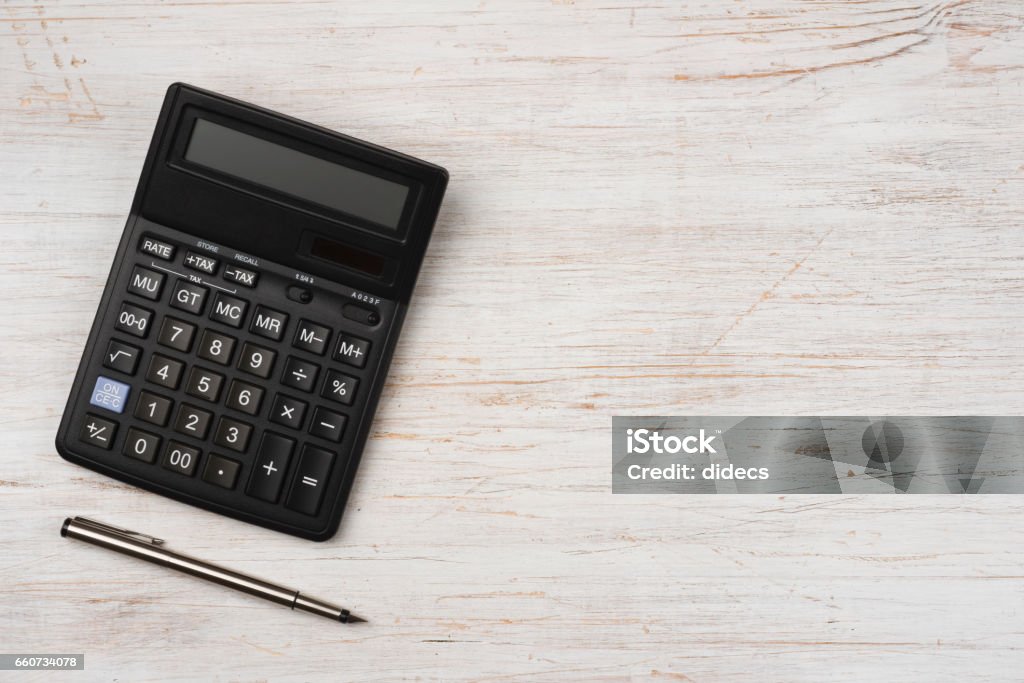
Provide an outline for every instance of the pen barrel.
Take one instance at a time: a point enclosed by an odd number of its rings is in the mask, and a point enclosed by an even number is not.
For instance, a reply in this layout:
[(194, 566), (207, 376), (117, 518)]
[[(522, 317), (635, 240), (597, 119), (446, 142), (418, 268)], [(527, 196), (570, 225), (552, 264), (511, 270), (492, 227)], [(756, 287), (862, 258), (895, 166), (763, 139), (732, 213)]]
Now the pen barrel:
[(295, 609), (298, 591), (267, 582), (184, 555), (165, 550), (155, 543), (139, 540), (123, 534), (112, 533), (103, 525), (79, 518), (67, 520), (62, 530), (63, 535), (80, 540), (130, 556), (164, 566)]

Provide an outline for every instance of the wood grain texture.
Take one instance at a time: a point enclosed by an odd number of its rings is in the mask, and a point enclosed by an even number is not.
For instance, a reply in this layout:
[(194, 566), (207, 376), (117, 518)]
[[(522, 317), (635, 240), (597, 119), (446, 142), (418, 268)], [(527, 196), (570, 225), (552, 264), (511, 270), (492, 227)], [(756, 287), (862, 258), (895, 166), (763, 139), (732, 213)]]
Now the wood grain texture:
[[(815, 2), (791, 0), (665, 4), (578, 2), (24, 2), (0, 1), (0, 281), (5, 295), (0, 407), (7, 442), (0, 479), (0, 639), (3, 651), (85, 652), (87, 670), (74, 680), (644, 680), (714, 681), (1015, 680), (1024, 664), (1024, 504), (1014, 497), (638, 497), (610, 495), (610, 419), (613, 414), (1019, 414), (1024, 410), (1024, 20), (1020, 0)], [(167, 85), (177, 79), (223, 92), (445, 165), (453, 178), (340, 535), (324, 545), (287, 538), (143, 493), (60, 460), (51, 444)], [(341, 601), (372, 621), (365, 627), (341, 628), (58, 538), (60, 520), (78, 513), (164, 535), (181, 550)]]

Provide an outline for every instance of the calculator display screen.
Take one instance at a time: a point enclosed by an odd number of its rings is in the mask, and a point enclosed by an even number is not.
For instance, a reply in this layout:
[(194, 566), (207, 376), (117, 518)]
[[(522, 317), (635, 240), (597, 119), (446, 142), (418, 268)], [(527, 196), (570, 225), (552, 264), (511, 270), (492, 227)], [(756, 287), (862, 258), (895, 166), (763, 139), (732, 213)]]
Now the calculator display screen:
[(391, 230), (397, 230), (410, 189), (405, 185), (304, 153), (197, 117), (184, 157), (188, 161), (274, 190), (367, 220)]

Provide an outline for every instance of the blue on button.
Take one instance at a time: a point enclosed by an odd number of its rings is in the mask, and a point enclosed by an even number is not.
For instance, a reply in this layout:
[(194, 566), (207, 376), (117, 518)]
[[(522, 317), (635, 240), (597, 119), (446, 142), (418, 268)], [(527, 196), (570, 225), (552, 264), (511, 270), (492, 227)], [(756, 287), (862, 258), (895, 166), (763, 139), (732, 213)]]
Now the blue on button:
[(102, 376), (98, 376), (90, 400), (91, 405), (119, 414), (123, 413), (125, 404), (129, 395), (131, 387), (127, 384)]

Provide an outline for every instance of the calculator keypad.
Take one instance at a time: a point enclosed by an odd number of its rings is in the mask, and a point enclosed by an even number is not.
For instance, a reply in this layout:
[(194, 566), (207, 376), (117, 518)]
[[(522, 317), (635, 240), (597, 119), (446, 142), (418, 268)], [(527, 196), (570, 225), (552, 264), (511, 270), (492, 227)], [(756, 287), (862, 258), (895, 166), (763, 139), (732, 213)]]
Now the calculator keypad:
[[(342, 328), (286, 312), (260, 297), (268, 278), (200, 252), (147, 236), (139, 241), (137, 262), (129, 266), (128, 282), (113, 303), (116, 318), (103, 346), (102, 366), (110, 372), (97, 374), (78, 440), (145, 467), (155, 467), (181, 476), (182, 487), (195, 495), (215, 491), (314, 517), (322, 507), (328, 479), (347, 457), (340, 452), (365, 368), (372, 349), (371, 342)], [(210, 276), (224, 270), (219, 284), (210, 278), (183, 273), (182, 268)], [(231, 289), (247, 288), (244, 299)], [(331, 322), (346, 325), (338, 314)], [(147, 341), (152, 326), (157, 332)]]

